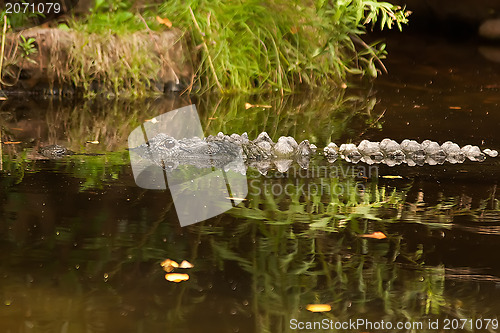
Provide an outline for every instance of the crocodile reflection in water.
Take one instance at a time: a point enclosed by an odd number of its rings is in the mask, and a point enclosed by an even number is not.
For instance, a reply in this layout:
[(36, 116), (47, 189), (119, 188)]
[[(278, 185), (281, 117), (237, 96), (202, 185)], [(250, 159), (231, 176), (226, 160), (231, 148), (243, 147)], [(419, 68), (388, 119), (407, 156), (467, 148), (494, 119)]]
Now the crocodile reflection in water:
[[(249, 140), (247, 133), (227, 135), (220, 133), (215, 136), (209, 136), (204, 139), (196, 137), (177, 140), (163, 133), (158, 134), (146, 143), (130, 150), (168, 171), (175, 169), (181, 165), (191, 165), (199, 168), (216, 167), (244, 172), (230, 163), (241, 157), (245, 164), (257, 168), (262, 174), (274, 166), (281, 172), (287, 171), (295, 160), (303, 169), (308, 167), (310, 158), (315, 154), (317, 148), (307, 140), (297, 143), (295, 138), (281, 136), (275, 144), (266, 132), (262, 132), (255, 140)], [(372, 142), (364, 140), (357, 146), (351, 143), (338, 146), (334, 143), (330, 143), (324, 148), (323, 152), (329, 162), (333, 162), (339, 158), (352, 163), (363, 162), (369, 164), (382, 163), (389, 166), (393, 166), (405, 163), (409, 166), (421, 166), (425, 164), (433, 165), (446, 163), (462, 163), (467, 159), (480, 162), (484, 161), (487, 156), (494, 157), (498, 156), (498, 151), (487, 149), (482, 150), (476, 146), (468, 145), (461, 147), (449, 140), (441, 145), (434, 141), (426, 140), (421, 143), (411, 140), (404, 140), (400, 143), (390, 139), (385, 139), (380, 142)]]

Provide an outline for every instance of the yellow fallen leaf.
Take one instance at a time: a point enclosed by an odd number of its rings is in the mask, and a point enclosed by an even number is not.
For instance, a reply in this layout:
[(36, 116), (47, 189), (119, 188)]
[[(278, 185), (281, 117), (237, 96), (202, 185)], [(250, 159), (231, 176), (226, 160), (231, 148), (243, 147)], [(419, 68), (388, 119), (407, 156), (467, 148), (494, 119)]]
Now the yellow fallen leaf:
[(18, 141), (4, 141), (3, 144), (19, 144), (22, 142)]
[(172, 26), (172, 22), (167, 18), (161, 18), (160, 16), (156, 16), (156, 19), (159, 23), (164, 25), (168, 27), (169, 28), (173, 27)]
[(388, 175), (384, 175), (386, 176), (382, 176), (382, 178), (391, 179), (403, 179), (403, 177), (401, 176), (396, 176)]
[(179, 268), (185, 269), (189, 269), (194, 267), (194, 265), (189, 262), (185, 260), (183, 260), (180, 265)]
[(95, 144), (99, 144), (99, 141), (95, 140), (93, 141), (86, 141), (86, 143)]
[(179, 267), (179, 264), (177, 262), (170, 259), (165, 259), (165, 260), (161, 262), (161, 266), (164, 267), (171, 267), (175, 268)]
[(374, 232), (370, 234), (363, 234), (358, 237), (368, 238), (379, 239), (384, 239), (388, 237), (383, 233), (381, 232)]
[(180, 282), (184, 281), (189, 280), (189, 276), (188, 274), (174, 273), (170, 273), (165, 275), (165, 279), (172, 282)]
[(327, 304), (309, 304), (306, 306), (306, 310), (313, 312), (327, 312), (331, 311), (331, 306)]

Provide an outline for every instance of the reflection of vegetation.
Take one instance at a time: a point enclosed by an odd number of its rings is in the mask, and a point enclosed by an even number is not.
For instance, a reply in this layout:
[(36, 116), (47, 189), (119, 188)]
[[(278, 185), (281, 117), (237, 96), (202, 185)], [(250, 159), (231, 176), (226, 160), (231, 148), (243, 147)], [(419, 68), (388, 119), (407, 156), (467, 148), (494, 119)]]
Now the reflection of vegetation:
[[(487, 315), (475, 309), (474, 298), (467, 300), (444, 288), (445, 272), (443, 266), (424, 266), (422, 245), (413, 251), (405, 245), (404, 239), (396, 234), (391, 234), (389, 222), (397, 222), (398, 217), (380, 219), (377, 210), (394, 208), (400, 217), (403, 211), (405, 191), (387, 191), (385, 187), (369, 184), (361, 192), (351, 178), (333, 181), (324, 185), (321, 194), (315, 190), (303, 193), (300, 186), (312, 180), (299, 179), (287, 194), (270, 195), (263, 179), (255, 188), (257, 193), (249, 193), (248, 203), (231, 211), (238, 218), (239, 224), (220, 231), (218, 237), (229, 241), (218, 241), (213, 237), (215, 254), (225, 261), (235, 262), (252, 276), (253, 304), (259, 331), (266, 332), (273, 331), (290, 332), (290, 318), (302, 321), (317, 321), (325, 318), (342, 322), (359, 319), (374, 321), (409, 321), (414, 322), (446, 316), (450, 318), (475, 318)], [(322, 317), (302, 310), (308, 303), (329, 303), (333, 310)], [(359, 234), (381, 229), (389, 236), (387, 240), (360, 239)], [(342, 184), (345, 191), (342, 195), (332, 195), (330, 184)], [(284, 182), (270, 181), (272, 185), (279, 184), (280, 188), (298, 180), (290, 178)], [(432, 331), (427, 326), (418, 331)], [(460, 303), (460, 310), (454, 307)]]
[[(385, 206), (397, 206), (403, 204), (405, 193), (394, 190), (390, 193), (386, 193), (386, 187), (378, 188), (376, 183), (368, 183), (358, 182), (353, 178), (342, 179), (338, 177), (322, 178), (320, 182), (305, 178), (290, 178), (286, 175), (282, 182), (276, 182), (275, 180), (256, 177), (250, 180), (248, 199), (249, 199), (248, 207), (237, 207), (231, 211), (236, 217), (249, 219), (264, 220), (271, 224), (290, 224), (299, 222), (307, 224), (309, 228), (332, 232), (337, 232), (349, 225), (351, 229), (359, 234), (368, 232), (358, 225), (359, 220), (370, 220), (377, 221), (381, 219), (374, 215), (373, 208)], [(346, 169), (352, 167), (345, 165)], [(317, 167), (313, 166), (311, 172)]]
[[(181, 329), (196, 323), (226, 332), (236, 327), (253, 326), (256, 332), (290, 332), (289, 319), (307, 320), (330, 319), (338, 322), (361, 318), (376, 321), (422, 320), (428, 318), (484, 318), (494, 316), (497, 292), (492, 285), (491, 296), (482, 291), (489, 284), (467, 280), (454, 280), (454, 285), (447, 284), (449, 271), (442, 263), (428, 264), (427, 260), (433, 255), (433, 249), (420, 243), (413, 247), (413, 235), (398, 231), (412, 226), (401, 223), (401, 218), (417, 204), (421, 211), (450, 211), (450, 206), (426, 207), (420, 198), (406, 202), (411, 189), (407, 182), (395, 188), (374, 179), (367, 181), (350, 175), (327, 178), (271, 175), (263, 177), (250, 169), (250, 194), (245, 205), (230, 211), (232, 218), (226, 215), (182, 229), (177, 226), (172, 204), (161, 191), (146, 191), (121, 183), (125, 175), (117, 173), (118, 181), (101, 191), (80, 191), (79, 177), (73, 177), (86, 162), (77, 156), (56, 163), (58, 173), (48, 172), (29, 173), (29, 179), (17, 185), (0, 182), (1, 254), (0, 273), (7, 277), (2, 285), (2, 293), (11, 305), (0, 308), (0, 316), (7, 315), (11, 308), (16, 310), (15, 321), (20, 322), (29, 307), (33, 314), (29, 324), (37, 328), (48, 327), (55, 331), (64, 325), (93, 329), (97, 327), (110, 332), (124, 330), (114, 318), (124, 316), (120, 322), (129, 330), (147, 327), (149, 331)], [(165, 258), (186, 259), (195, 264), (188, 281), (177, 285), (166, 282), (159, 262)], [(332, 311), (323, 315), (309, 313), (303, 309), (308, 303), (327, 303), (332, 305)], [(380, 240), (361, 238), (359, 234), (382, 230), (389, 238)], [(272, 194), (272, 185), (288, 186), (288, 193)], [(27, 182), (47, 190), (41, 192), (21, 188)], [(481, 205), (479, 210), (469, 209), (471, 215), (490, 213)], [(53, 313), (48, 315), (44, 306), (47, 299), (51, 300)], [(120, 154), (109, 157), (108, 162), (120, 164)], [(324, 190), (318, 193), (315, 188), (301, 185), (320, 184)], [(332, 190), (339, 186), (345, 190), (342, 195)], [(452, 201), (444, 196), (439, 202)], [(479, 297), (487, 297), (480, 303), (476, 302)], [(105, 169), (104, 175), (116, 169)]]
[[(250, 137), (256, 137), (260, 131), (267, 130), (274, 139), (282, 135), (293, 135), (299, 140), (308, 139), (322, 147), (332, 139), (338, 139), (342, 136), (346, 137), (351, 127), (360, 132), (377, 117), (372, 112), (376, 100), (373, 96), (340, 90), (333, 93), (333, 98), (304, 95), (289, 96), (285, 98), (275, 95), (254, 97), (240, 95), (221, 99), (215, 96), (205, 96), (196, 103), (206, 135), (224, 131), (225, 133), (248, 132)], [(39, 140), (45, 144), (59, 143), (77, 152), (94, 152), (113, 151), (126, 148), (128, 136), (133, 129), (149, 119), (182, 106), (193, 104), (191, 100), (180, 97), (151, 100), (139, 100), (134, 102), (115, 100), (87, 101), (81, 104), (73, 105), (64, 104), (54, 100), (46, 101), (29, 101), (19, 105), (12, 101), (4, 102), (1, 109), (6, 110), (30, 108), (31, 112), (31, 123), (41, 122), (40, 128), (31, 128), (31, 124), (15, 113), (6, 113), (1, 115), (0, 122), (6, 130), (3, 137), (12, 140)], [(249, 110), (245, 109), (245, 103), (250, 101), (256, 104), (270, 104), (272, 109), (253, 108)], [(97, 145), (85, 143), (88, 141), (100, 141)]]
[[(246, 96), (239, 96), (221, 99), (216, 96), (207, 96), (199, 102), (199, 110), (203, 113), (202, 121), (206, 134), (215, 134), (220, 131), (227, 133), (240, 133), (247, 132), (250, 138), (255, 138), (261, 131), (267, 131), (275, 141), (279, 136), (288, 135), (295, 137), (298, 141), (307, 139), (323, 148), (330, 141), (347, 137), (355, 131), (361, 132), (378, 116), (372, 113), (377, 99), (369, 91), (359, 92), (340, 89), (321, 94), (304, 94), (281, 97), (276, 95)], [(255, 105), (268, 105), (272, 108), (254, 107), (246, 110), (246, 102)]]
[[(0, 290), (5, 306), (0, 308), (0, 317), (43, 331), (171, 331), (188, 327), (200, 332), (209, 325), (218, 331), (225, 332), (248, 325), (258, 332), (290, 331), (289, 319), (314, 320), (326, 318), (338, 321), (361, 318), (376, 321), (420, 320), (430, 318), (489, 318), (498, 313), (497, 262), (498, 245), (490, 237), (498, 234), (498, 195), (495, 187), (474, 195), (465, 187), (449, 195), (415, 180), (383, 180), (369, 170), (340, 161), (330, 165), (314, 161), (312, 166), (331, 173), (294, 169), (283, 175), (272, 169), (265, 177), (250, 168), (248, 201), (224, 215), (186, 228), (179, 228), (168, 192), (137, 189), (129, 173), (127, 153), (122, 150), (131, 129), (152, 117), (191, 101), (148, 101), (142, 112), (137, 106), (112, 102), (103, 105), (85, 104), (67, 114), (67, 109), (56, 105), (49, 111), (33, 114), (50, 125), (40, 141), (44, 143), (65, 143), (73, 150), (90, 153), (114, 150), (121, 151), (102, 155), (74, 155), (55, 161), (35, 161), (26, 126), (21, 145), (4, 145), (3, 170), (0, 181), (0, 275), (5, 277)], [(370, 113), (374, 100), (341, 95), (326, 102), (301, 96), (291, 96), (280, 101), (270, 97), (238, 97), (230, 100), (206, 99), (199, 102), (202, 122), (207, 133), (248, 131), (251, 137), (266, 129), (275, 138), (280, 135), (294, 135), (299, 139), (310, 138), (320, 146), (330, 139), (340, 140), (354, 135), (345, 129), (353, 124), (362, 131), (373, 117)], [(158, 263), (165, 258), (186, 259), (195, 264), (188, 281), (180, 285), (168, 284)], [(453, 251), (439, 244), (450, 239), (467, 252), (480, 248), (479, 255), (467, 260), (484, 260), (491, 271), (452, 268), (472, 265), (459, 256), (450, 264), (441, 252)], [(14, 141), (23, 119), (13, 114), (2, 119), (2, 138)], [(322, 315), (306, 312), (303, 307), (309, 303), (329, 303), (333, 311)], [(358, 236), (380, 230), (388, 237), (379, 241)], [(245, 110), (245, 102), (271, 105), (272, 109)], [(18, 330), (8, 326), (10, 321), (1, 321), (0, 330)], [(100, 141), (98, 145), (84, 144), (88, 140)]]

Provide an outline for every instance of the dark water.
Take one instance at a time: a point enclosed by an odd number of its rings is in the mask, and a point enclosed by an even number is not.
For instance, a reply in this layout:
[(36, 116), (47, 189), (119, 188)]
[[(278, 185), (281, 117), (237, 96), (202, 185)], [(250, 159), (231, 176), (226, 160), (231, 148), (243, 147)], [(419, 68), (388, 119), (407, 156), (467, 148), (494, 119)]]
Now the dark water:
[[(455, 44), (411, 38), (389, 41), (391, 54), (386, 64), (390, 72), (368, 87), (282, 98), (272, 96), (189, 99), (181, 96), (152, 101), (120, 102), (58, 102), (54, 100), (13, 99), (3, 102), (0, 110), (3, 146), (0, 182), (0, 332), (292, 332), (298, 323), (332, 321), (333, 328), (302, 331), (443, 331), (480, 330), (497, 331), (500, 308), (500, 195), (497, 188), (500, 171), (499, 158), (479, 163), (449, 164), (411, 168), (405, 165), (372, 169), (339, 161), (331, 165), (320, 159), (313, 162), (308, 173), (297, 169), (284, 174), (272, 170), (266, 177), (253, 170), (248, 171), (249, 195), (242, 205), (214, 218), (188, 227), (180, 228), (169, 191), (144, 190), (135, 185), (126, 148), (128, 135), (133, 128), (157, 115), (191, 103), (197, 104), (206, 134), (248, 131), (251, 138), (266, 129), (274, 139), (281, 135), (292, 135), (299, 140), (308, 138), (322, 148), (328, 141), (359, 143), (362, 139), (379, 140), (385, 138), (448, 141), (500, 150), (498, 102), (500, 65), (483, 58), (475, 44)], [(38, 145), (60, 143), (82, 153), (106, 153), (102, 155), (74, 155), (58, 160), (45, 160), (35, 152)], [(194, 263), (194, 269), (174, 271), (189, 274), (189, 280), (178, 283), (166, 281), (160, 263), (166, 258)], [(316, 303), (331, 304), (331, 312), (310, 313), (305, 306)], [(388, 238), (374, 239), (360, 236), (382, 231)], [(374, 325), (344, 326), (355, 320), (368, 320)], [(245, 103), (272, 106), (245, 110)], [(412, 329), (396, 329), (397, 322), (414, 325)]]

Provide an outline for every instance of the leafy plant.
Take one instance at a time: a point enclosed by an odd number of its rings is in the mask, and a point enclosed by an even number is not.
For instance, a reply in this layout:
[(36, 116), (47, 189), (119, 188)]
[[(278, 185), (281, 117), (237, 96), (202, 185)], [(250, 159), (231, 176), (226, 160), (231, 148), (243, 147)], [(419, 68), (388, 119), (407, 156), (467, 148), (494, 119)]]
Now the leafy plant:
[(160, 10), (163, 15), (175, 18), (174, 25), (182, 29), (191, 36), (193, 52), (198, 54), (196, 80), (203, 90), (215, 89), (221, 92), (268, 90), (293, 91), (299, 86), (305, 84), (312, 87), (327, 84), (344, 85), (347, 73), (378, 75), (373, 62), (381, 63), (380, 58), (385, 55), (384, 45), (378, 48), (366, 44), (358, 37), (365, 32), (365, 24), (370, 23), (374, 24), (380, 18), (380, 28), (391, 28), (395, 23), (398, 27), (407, 22), (407, 13), (402, 9), (385, 2), (354, 0), (319, 1), (307, 4), (296, 1), (277, 0), (265, 2), (255, 0), (233, 1), (222, 0), (207, 2), (195, 0), (186, 1), (172, 0), (164, 3)]
[(27, 39), (22, 35), (20, 37), (22, 41), (22, 42), (18, 43), (22, 51), (22, 57), (29, 61), (33, 63), (37, 63), (32, 59), (30, 59), (30, 56), (38, 52), (38, 51), (35, 45), (35, 38), (31, 37)]

